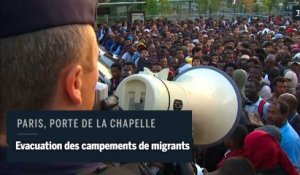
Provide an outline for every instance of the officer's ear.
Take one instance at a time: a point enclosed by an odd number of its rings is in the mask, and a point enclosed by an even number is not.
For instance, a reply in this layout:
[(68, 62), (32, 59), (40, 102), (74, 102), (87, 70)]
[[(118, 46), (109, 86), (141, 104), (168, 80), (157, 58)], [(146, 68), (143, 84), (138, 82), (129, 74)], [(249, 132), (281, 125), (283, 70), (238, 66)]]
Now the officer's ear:
[(82, 103), (81, 89), (82, 87), (82, 78), (83, 70), (81, 66), (82, 65), (73, 65), (68, 71), (66, 77), (65, 84), (66, 88), (65, 88), (68, 95), (70, 99), (74, 104), (78, 105)]

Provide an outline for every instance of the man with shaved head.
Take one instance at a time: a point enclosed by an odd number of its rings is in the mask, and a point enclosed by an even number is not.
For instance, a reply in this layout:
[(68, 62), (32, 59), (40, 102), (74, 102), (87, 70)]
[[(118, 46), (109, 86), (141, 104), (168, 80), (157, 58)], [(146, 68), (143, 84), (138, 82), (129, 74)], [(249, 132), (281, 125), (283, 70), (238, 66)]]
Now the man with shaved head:
[(297, 100), (295, 96), (289, 93), (285, 93), (281, 95), (280, 95), (278, 99), (279, 100), (285, 101), (288, 105), (289, 106), (288, 117), (288, 121), (290, 124), (298, 134), (300, 137), (300, 118), (299, 113), (298, 115), (296, 108), (297, 110)]

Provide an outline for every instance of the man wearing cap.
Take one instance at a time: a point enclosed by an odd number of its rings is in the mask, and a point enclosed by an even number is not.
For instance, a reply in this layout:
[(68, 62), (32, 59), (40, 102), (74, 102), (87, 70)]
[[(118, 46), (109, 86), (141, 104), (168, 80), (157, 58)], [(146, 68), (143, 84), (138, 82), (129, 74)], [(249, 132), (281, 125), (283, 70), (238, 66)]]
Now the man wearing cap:
[(131, 58), (131, 62), (135, 63), (136, 67), (137, 65), (136, 63), (137, 61), (141, 55), (141, 49), (147, 46), (143, 43), (139, 43), (137, 46), (137, 52), (135, 52), (133, 56)]
[(275, 35), (272, 39), (274, 42), (274, 46), (275, 50), (279, 50), (278, 49), (283, 47), (284, 46), (283, 39), (284, 38), (282, 34), (280, 33), (279, 33), (275, 34)]
[(0, 133), (0, 166), (1, 174), (77, 174), (81, 173), (88, 174), (100, 169), (103, 164), (50, 164), (11, 164), (5, 163), (7, 146), (6, 137), (6, 116), (8, 110), (91, 110), (94, 104), (95, 90), (96, 84), (98, 77), (97, 62), (98, 56), (98, 47), (95, 32), (93, 27), (96, 19), (96, 10), (97, 0), (47, 0), (43, 1), (37, 0), (26, 1), (18, 0), (12, 1), (1, 1), (0, 6), (0, 28), (1, 76)]
[(283, 39), (283, 35), (280, 33), (279, 33), (275, 34), (275, 36), (271, 39), (276, 41), (278, 41), (276, 40)]
[(288, 27), (286, 30), (286, 34), (291, 37), (293, 36), (295, 30), (291, 27)]

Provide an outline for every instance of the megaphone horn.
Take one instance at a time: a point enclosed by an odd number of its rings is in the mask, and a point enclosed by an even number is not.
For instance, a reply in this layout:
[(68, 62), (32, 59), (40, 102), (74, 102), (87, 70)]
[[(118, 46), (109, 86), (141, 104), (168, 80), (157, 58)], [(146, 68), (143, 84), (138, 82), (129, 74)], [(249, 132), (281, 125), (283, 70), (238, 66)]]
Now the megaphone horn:
[(208, 66), (201, 66), (188, 69), (175, 77), (175, 81), (170, 81), (164, 80), (152, 75), (142, 74), (133, 75), (128, 77), (121, 82), (116, 91), (116, 94), (119, 98), (119, 104), (125, 110), (192, 110), (193, 140), (195, 145), (202, 146), (207, 146), (214, 145), (223, 141), (224, 137), (232, 132), (240, 117), (241, 103), (241, 98), (239, 90), (234, 81), (224, 72), (216, 68)]

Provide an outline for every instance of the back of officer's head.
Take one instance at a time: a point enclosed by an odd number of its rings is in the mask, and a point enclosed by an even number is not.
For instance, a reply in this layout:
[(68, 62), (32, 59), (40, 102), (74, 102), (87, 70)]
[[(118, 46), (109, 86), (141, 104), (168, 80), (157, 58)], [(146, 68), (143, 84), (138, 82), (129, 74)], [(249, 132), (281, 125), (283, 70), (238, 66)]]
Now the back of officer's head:
[[(48, 0), (44, 1), (36, 0), (27, 1), (19, 0), (12, 0), (10, 1), (2, 1), (0, 7), (1, 14), (0, 23), (0, 41), (1, 63), (0, 73), (1, 87), (0, 123), (5, 123), (5, 118), (7, 110), (20, 109), (58, 109), (58, 106), (64, 107), (73, 105), (74, 109), (77, 107), (88, 107), (86, 103), (90, 103), (88, 99), (87, 88), (84, 81), (89, 81), (93, 84), (91, 79), (82, 81), (82, 78), (96, 69), (97, 46), (93, 26), (95, 21), (97, 0)], [(83, 93), (79, 94), (78, 88)], [(81, 99), (77, 95), (81, 94)], [(5, 128), (2, 125), (1, 130)], [(90, 96), (94, 96), (91, 92)]]

